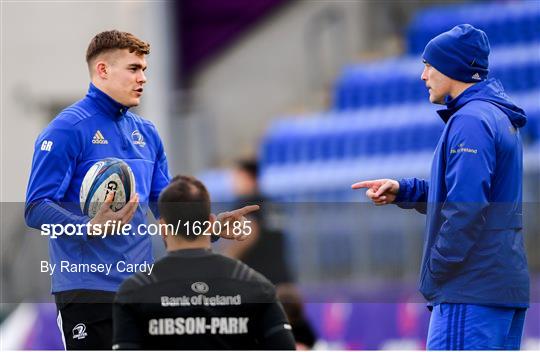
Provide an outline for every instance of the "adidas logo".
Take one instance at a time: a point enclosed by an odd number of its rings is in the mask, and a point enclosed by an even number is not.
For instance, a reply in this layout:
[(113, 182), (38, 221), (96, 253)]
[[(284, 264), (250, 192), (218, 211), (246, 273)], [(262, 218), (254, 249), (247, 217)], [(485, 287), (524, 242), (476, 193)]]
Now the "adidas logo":
[(481, 78), (479, 74), (480, 73), (475, 73), (472, 77), (472, 79), (479, 80), (481, 80)]
[(108, 144), (108, 140), (104, 138), (104, 137), (100, 131), (98, 130), (97, 130), (92, 140), (92, 144)]

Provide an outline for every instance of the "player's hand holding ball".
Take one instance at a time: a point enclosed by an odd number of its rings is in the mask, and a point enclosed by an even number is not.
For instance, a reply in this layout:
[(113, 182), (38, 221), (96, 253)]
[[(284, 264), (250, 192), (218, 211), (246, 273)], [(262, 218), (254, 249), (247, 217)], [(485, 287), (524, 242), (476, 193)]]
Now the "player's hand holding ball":
[(123, 227), (131, 221), (137, 209), (139, 201), (139, 195), (135, 194), (131, 197), (130, 201), (118, 211), (114, 211), (112, 207), (115, 196), (115, 192), (109, 192), (105, 200), (96, 214), (90, 222), (90, 228), (88, 235), (104, 236), (104, 234), (108, 235), (120, 232)]
[(395, 180), (389, 179), (378, 179), (376, 180), (371, 180), (363, 181), (356, 183), (352, 185), (352, 189), (360, 189), (367, 188), (366, 195), (376, 205), (384, 205), (393, 203), (395, 200), (399, 191), (399, 182)]
[(135, 182), (133, 172), (127, 163), (122, 160), (115, 158), (108, 158), (95, 163), (88, 171), (83, 180), (80, 191), (80, 203), (83, 214), (88, 215), (91, 219), (88, 234), (98, 236), (121, 233), (123, 227), (131, 221), (137, 209), (139, 197), (135, 192)]

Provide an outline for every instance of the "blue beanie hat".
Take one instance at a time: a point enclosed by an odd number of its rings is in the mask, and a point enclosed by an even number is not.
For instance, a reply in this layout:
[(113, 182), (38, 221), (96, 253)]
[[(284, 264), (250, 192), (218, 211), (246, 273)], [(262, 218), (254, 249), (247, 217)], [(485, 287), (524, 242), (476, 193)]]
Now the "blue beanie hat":
[(486, 33), (468, 24), (462, 24), (433, 38), (426, 46), (423, 53), (423, 59), (440, 72), (449, 77), (462, 82), (470, 83), (482, 81), (486, 79), (488, 74), (488, 56), (490, 52), (490, 46)]

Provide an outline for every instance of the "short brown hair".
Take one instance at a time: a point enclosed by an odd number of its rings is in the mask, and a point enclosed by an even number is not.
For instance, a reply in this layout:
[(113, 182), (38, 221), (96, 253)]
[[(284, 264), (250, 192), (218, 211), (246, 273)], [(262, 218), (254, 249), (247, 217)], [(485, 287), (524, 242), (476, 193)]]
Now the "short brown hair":
[[(182, 235), (186, 239), (191, 240), (195, 240), (197, 236), (193, 236), (195, 232), (185, 227), (188, 222), (192, 226), (197, 221), (200, 225), (209, 220), (211, 209), (209, 193), (203, 183), (194, 177), (179, 175), (173, 178), (168, 186), (161, 192), (158, 202), (158, 208), (162, 219), (168, 224), (172, 224), (175, 228), (175, 233)], [(176, 227), (180, 224), (180, 228)]]
[(86, 56), (86, 60), (88, 64), (99, 55), (105, 52), (117, 49), (129, 49), (130, 53), (134, 52), (139, 55), (148, 55), (150, 52), (150, 44), (141, 40), (132, 34), (127, 32), (123, 32), (116, 30), (111, 30), (109, 31), (105, 31), (98, 34), (92, 39), (87, 49)]

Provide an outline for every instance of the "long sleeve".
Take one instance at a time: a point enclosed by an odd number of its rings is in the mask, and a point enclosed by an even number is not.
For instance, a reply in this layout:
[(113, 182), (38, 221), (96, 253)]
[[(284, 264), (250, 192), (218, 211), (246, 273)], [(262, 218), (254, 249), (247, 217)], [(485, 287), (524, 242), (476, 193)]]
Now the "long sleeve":
[(260, 339), (262, 349), (269, 350), (295, 350), (295, 342), (291, 327), (286, 317), (284, 310), (280, 303), (277, 300), (271, 303), (265, 304), (265, 308), (260, 319), (261, 324)]
[(420, 179), (414, 178), (408, 178), (399, 180), (399, 192), (394, 202), (401, 208), (406, 209), (415, 209), (419, 212), (425, 214), (427, 209), (426, 205), (429, 187), (428, 181)]
[[(85, 224), (91, 219), (76, 212), (76, 204), (60, 204), (71, 181), (78, 157), (81, 151), (81, 140), (74, 125), (65, 119), (56, 118), (37, 138), (34, 149), (34, 153), (26, 197), (25, 212), (25, 218), (27, 225), (33, 228), (40, 229), (43, 224)], [(86, 240), (86, 232), (80, 236), (74, 236)]]
[[(158, 207), (157, 205), (159, 196), (161, 192), (169, 183), (171, 178), (169, 173), (167, 160), (163, 145), (160, 139), (159, 144), (159, 148), (155, 164), (153, 173), (152, 178), (151, 188), (149, 198), (149, 204), (152, 211), (156, 219), (160, 217)], [(159, 137), (156, 132), (157, 139)]]

